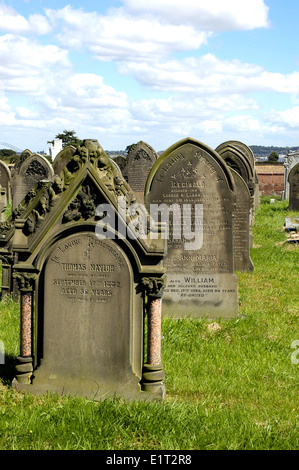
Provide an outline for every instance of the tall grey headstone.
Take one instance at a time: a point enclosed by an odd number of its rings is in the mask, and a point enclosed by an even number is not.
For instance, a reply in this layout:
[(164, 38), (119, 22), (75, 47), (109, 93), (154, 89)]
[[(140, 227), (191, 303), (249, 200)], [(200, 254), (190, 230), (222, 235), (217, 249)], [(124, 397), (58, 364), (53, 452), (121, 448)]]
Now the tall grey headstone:
[[(223, 159), (213, 150), (204, 144), (191, 138), (187, 138), (175, 144), (163, 153), (156, 162), (149, 175), (146, 186), (145, 195), (146, 208), (152, 215), (153, 207), (166, 207), (175, 215), (169, 217), (168, 253), (165, 258), (165, 266), (167, 270), (167, 286), (163, 300), (163, 315), (176, 318), (205, 316), (211, 318), (235, 316), (238, 312), (237, 278), (234, 273), (233, 232), (233, 214), (235, 202), (234, 185), (232, 174)], [(185, 232), (188, 212), (185, 221), (183, 215), (189, 205), (191, 212), (190, 233)]]

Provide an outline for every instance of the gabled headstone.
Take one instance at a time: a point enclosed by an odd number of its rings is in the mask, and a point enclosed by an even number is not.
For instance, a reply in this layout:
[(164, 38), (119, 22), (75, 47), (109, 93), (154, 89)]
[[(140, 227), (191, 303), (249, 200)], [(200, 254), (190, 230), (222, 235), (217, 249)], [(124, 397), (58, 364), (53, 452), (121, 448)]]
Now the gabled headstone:
[(53, 167), (49, 161), (43, 156), (39, 154), (31, 154), (24, 159), (19, 168), (14, 174), (13, 181), (13, 202), (12, 207), (14, 211), (29, 192), (30, 192), (38, 181), (45, 180), (52, 180), (54, 175)]
[(234, 185), (232, 174), (223, 159), (213, 150), (204, 144), (193, 139), (187, 138), (175, 144), (163, 153), (156, 162), (149, 175), (145, 192), (145, 204), (152, 217), (154, 209), (164, 211), (164, 220), (169, 226), (168, 251), (164, 261), (167, 272), (167, 286), (163, 300), (163, 315), (177, 318), (206, 316), (210, 318), (225, 317), (234, 317), (238, 312), (237, 279), (234, 273), (233, 232), (233, 214), (235, 202)]
[(128, 176), (128, 182), (131, 187), (135, 193), (140, 202), (144, 203), (144, 193), (146, 181), (150, 171), (157, 159), (158, 155), (152, 147), (146, 143), (141, 141), (136, 144), (132, 146), (128, 156), (127, 172)]
[(289, 205), (288, 209), (290, 210), (299, 211), (299, 163), (297, 163), (292, 169), (289, 174), (288, 179), (290, 189), (289, 190)]
[[(165, 241), (158, 225), (156, 229), (159, 239), (151, 240), (146, 218), (146, 231), (139, 237), (135, 219), (144, 208), (134, 205), (135, 195), (97, 141), (85, 140), (82, 147), (78, 148), (54, 181), (41, 181), (35, 189), (35, 193), (15, 223), (12, 250), (14, 254), (21, 254), (18, 263), (14, 265), (14, 276), (18, 282), (21, 295), (21, 339), (16, 378), (13, 384), (16, 389), (38, 394), (52, 391), (60, 394), (77, 393), (95, 399), (114, 394), (126, 398), (163, 398), (165, 391), (163, 366), (161, 362), (161, 306), (164, 283), (163, 257), (165, 252)], [(144, 337), (144, 321), (147, 321), (148, 339)], [(148, 358), (143, 358), (146, 347)]]

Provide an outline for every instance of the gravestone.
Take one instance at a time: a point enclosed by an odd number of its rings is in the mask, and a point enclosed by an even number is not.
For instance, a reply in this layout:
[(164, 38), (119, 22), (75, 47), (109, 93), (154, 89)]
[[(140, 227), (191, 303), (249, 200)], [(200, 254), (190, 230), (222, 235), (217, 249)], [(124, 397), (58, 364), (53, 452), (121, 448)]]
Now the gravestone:
[(118, 166), (125, 180), (128, 182), (128, 157), (123, 155), (119, 155), (112, 158), (113, 160)]
[(252, 234), (250, 222), (251, 200), (248, 187), (242, 177), (235, 170), (231, 169), (235, 184), (236, 205), (233, 215), (233, 230), (234, 252), (234, 270), (244, 272), (253, 271), (254, 267), (250, 255), (250, 248), (252, 245)]
[[(161, 307), (164, 282), (163, 258), (165, 251), (165, 240), (160, 236), (161, 228), (157, 225), (158, 240), (152, 241), (147, 230), (142, 238), (128, 236), (139, 206), (134, 206), (135, 195), (97, 141), (87, 139), (74, 153), (54, 181), (41, 181), (35, 188), (34, 194), (15, 223), (15, 231), (12, 247), (13, 254), (22, 254), (14, 267), (14, 276), (19, 285), (21, 310), (21, 331), (20, 354), (16, 368), (17, 372), (13, 385), (18, 390), (39, 394), (51, 391), (61, 394), (79, 394), (99, 401), (103, 396), (115, 395), (130, 399), (162, 399), (165, 393), (164, 372), (161, 362)], [(148, 337), (144, 336), (145, 320), (147, 324)], [(146, 347), (147, 359), (143, 358)], [(39, 204), (43, 200), (49, 204)], [(124, 236), (124, 228), (129, 231)]]
[[(163, 153), (156, 162), (149, 175), (146, 186), (145, 195), (146, 208), (152, 215), (155, 207), (167, 209), (174, 216), (163, 220), (169, 227), (168, 250), (165, 260), (165, 266), (167, 270), (167, 286), (163, 300), (163, 315), (176, 318), (205, 316), (210, 318), (225, 317), (234, 317), (238, 312), (237, 279), (234, 273), (233, 236), (233, 212), (235, 203), (234, 184), (232, 175), (226, 164), (218, 154), (206, 145), (191, 138), (187, 138), (175, 144)], [(191, 221), (187, 210), (191, 211)], [(190, 233), (185, 229), (189, 225)]]
[(45, 180), (53, 180), (54, 172), (51, 164), (46, 158), (39, 154), (31, 154), (26, 157), (21, 164), (19, 168), (15, 173), (13, 179), (13, 202), (12, 207), (14, 211), (29, 192), (30, 192), (38, 181)]
[(0, 185), (0, 222), (4, 222), (5, 216), (4, 218), (4, 213), (7, 206), (7, 194), (5, 189)]
[(289, 186), (289, 205), (288, 210), (290, 210), (299, 211), (299, 163), (297, 163), (292, 169), (289, 174), (288, 178)]
[(248, 187), (250, 193), (251, 199), (251, 211), (250, 222), (253, 227), (254, 223), (254, 220), (256, 200), (255, 196), (256, 188), (255, 166), (254, 159), (252, 152), (249, 147), (242, 143), (237, 141), (228, 141), (221, 144), (216, 148), (216, 152), (224, 159), (228, 166), (238, 172), (244, 180)]
[(66, 147), (57, 154), (52, 165), (53, 167), (54, 174), (58, 175), (59, 176), (64, 167), (69, 163), (73, 156), (76, 150), (76, 147), (70, 145)]
[(285, 199), (289, 200), (290, 194), (290, 189), (289, 180), (288, 182), (289, 175), (294, 166), (296, 166), (299, 162), (299, 152), (295, 152), (287, 155), (284, 160), (284, 176), (285, 184), (284, 199)]
[(154, 149), (149, 145), (142, 141), (132, 146), (128, 156), (127, 172), (128, 176), (128, 183), (135, 193), (140, 202), (144, 203), (144, 193), (146, 181), (150, 171), (158, 156)]
[(11, 202), (11, 173), (9, 168), (6, 164), (6, 163), (1, 160), (0, 161), (0, 184), (2, 191), (5, 195), (5, 197), (3, 193), (2, 197), (3, 195), (2, 201), (6, 199), (6, 204), (10, 204)]

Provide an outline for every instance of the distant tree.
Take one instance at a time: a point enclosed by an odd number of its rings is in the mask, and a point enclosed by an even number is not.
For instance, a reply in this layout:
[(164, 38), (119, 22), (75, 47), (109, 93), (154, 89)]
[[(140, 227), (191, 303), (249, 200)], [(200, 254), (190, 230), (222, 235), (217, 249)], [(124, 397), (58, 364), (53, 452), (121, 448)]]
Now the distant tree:
[[(76, 132), (73, 130), (64, 130), (62, 133), (58, 134), (57, 134), (55, 138), (60, 139), (62, 140), (63, 144), (63, 148), (71, 145), (75, 147), (78, 147), (82, 145), (83, 141), (79, 139), (76, 135)], [(48, 141), (48, 143), (52, 143), (54, 141)]]
[(274, 150), (268, 157), (268, 161), (271, 162), (277, 162), (279, 160), (279, 156)]
[(10, 149), (0, 149), (0, 159), (7, 163), (15, 163), (15, 162), (18, 158), (18, 156), (15, 151), (14, 151)]

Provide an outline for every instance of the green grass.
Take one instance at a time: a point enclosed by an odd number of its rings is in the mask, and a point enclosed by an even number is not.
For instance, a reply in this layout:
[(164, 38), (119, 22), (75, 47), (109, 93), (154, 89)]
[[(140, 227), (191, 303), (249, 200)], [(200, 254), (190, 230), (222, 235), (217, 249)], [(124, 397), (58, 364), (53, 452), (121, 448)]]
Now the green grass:
[(162, 357), (166, 375), (167, 395), (162, 403), (135, 402), (128, 404), (121, 399), (107, 399), (100, 403), (77, 397), (61, 397), (54, 395), (35, 397), (14, 391), (9, 386), (19, 345), (19, 306), (8, 300), (0, 304), (0, 339), (5, 343), (6, 363), (2, 368), (2, 387), (0, 384), (0, 449), (40, 449), (171, 450), (186, 450), (201, 449), (210, 450), (235, 449), (296, 450), (299, 444), (298, 419), (298, 387), (299, 365), (291, 362), (292, 342), (299, 339), (298, 303), (299, 246), (285, 244), (286, 235), (283, 229), (284, 217), (298, 215), (287, 212), (287, 203), (277, 202), (272, 205), (265, 201), (256, 212), (254, 231), (254, 246), (250, 253), (256, 270), (251, 273), (237, 273), (239, 282), (239, 318), (214, 322), (203, 319), (180, 320), (162, 319)]

